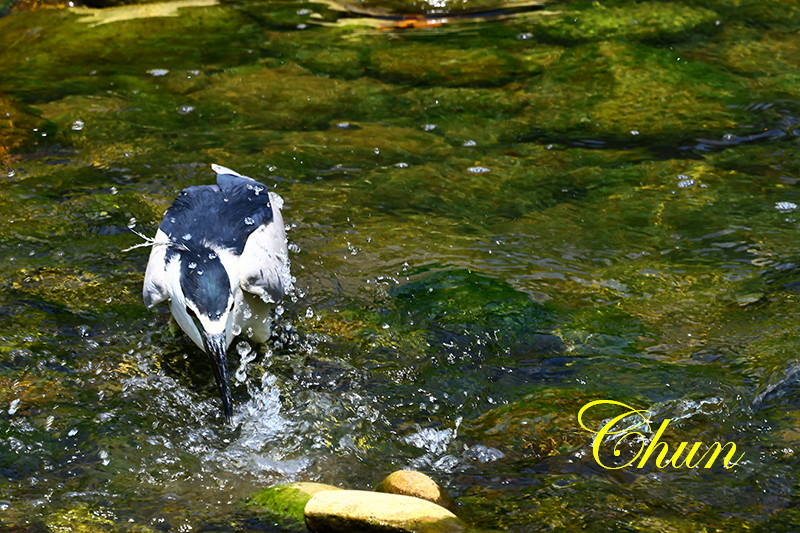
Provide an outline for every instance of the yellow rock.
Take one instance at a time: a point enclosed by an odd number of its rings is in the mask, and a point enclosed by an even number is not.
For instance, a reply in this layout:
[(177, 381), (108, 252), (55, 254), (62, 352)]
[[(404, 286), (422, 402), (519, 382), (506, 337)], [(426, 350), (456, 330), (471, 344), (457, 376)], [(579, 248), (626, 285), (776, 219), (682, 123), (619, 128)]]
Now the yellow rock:
[(310, 531), (320, 533), (373, 533), (462, 533), (466, 526), (452, 513), (446, 509), (429, 501), (404, 495), (352, 490), (318, 492), (305, 505), (305, 522)]
[(375, 489), (379, 492), (411, 496), (432, 502), (448, 509), (453, 512), (457, 512), (458, 507), (456, 503), (450, 495), (430, 477), (420, 472), (409, 470), (399, 470), (386, 477)]

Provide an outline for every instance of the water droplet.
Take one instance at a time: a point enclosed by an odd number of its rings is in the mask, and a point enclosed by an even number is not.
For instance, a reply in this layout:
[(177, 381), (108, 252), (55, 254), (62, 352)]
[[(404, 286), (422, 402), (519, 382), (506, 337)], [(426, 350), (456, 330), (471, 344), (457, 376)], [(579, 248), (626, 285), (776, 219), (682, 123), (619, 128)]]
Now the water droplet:
[[(237, 324), (233, 324), (231, 328), (231, 332), (233, 336), (237, 336), (241, 334), (241, 327)], [(238, 345), (237, 348), (238, 350)], [(240, 354), (241, 356), (241, 351)]]
[(783, 213), (794, 211), (798, 208), (797, 204), (791, 202), (785, 201), (775, 202), (775, 209)]
[(187, 115), (194, 111), (196, 109), (192, 106), (188, 105), (181, 105), (176, 110), (178, 114), (183, 115)]
[(475, 167), (470, 167), (466, 170), (471, 173), (485, 173), (490, 172), (490, 169), (482, 166), (473, 166)]
[(167, 75), (170, 71), (168, 69), (164, 69), (156, 68), (157, 69), (152, 69), (147, 71), (148, 74), (155, 77), (159, 77)]
[(696, 185), (696, 180), (692, 179), (685, 179), (687, 180), (682, 180), (677, 183), (678, 188), (690, 188)]
[(182, 235), (182, 239), (188, 241), (192, 239), (192, 235), (189, 233)]
[(204, 273), (204, 271), (202, 270), (197, 270), (197, 274), (198, 276), (202, 276)]
[(251, 225), (255, 224), (255, 220), (254, 219), (250, 217), (246, 217), (243, 222), (247, 225)]
[(347, 129), (351, 126), (349, 122), (340, 122), (336, 124), (336, 127), (342, 129)]
[(215, 252), (211, 252), (208, 254), (208, 258), (211, 260), (213, 260), (217, 258), (218, 257), (216, 253)]
[(85, 124), (83, 120), (79, 119), (77, 119), (72, 123), (71, 128), (74, 131), (79, 131), (83, 129)]
[(374, 147), (373, 150), (376, 155), (379, 155), (380, 153), (380, 149), (378, 147)]
[(394, 165), (397, 168), (407, 168), (409, 165), (407, 163), (403, 162), (399, 162)]
[(76, 435), (78, 433), (78, 429), (77, 428), (73, 428), (68, 431), (67, 435), (71, 437)]
[(426, 124), (422, 126), (422, 129), (427, 132), (435, 130), (438, 127), (434, 124)]
[(249, 307), (245, 307), (242, 312), (243, 318), (246, 319), (250, 319), (252, 316), (252, 312), (250, 308)]
[(14, 170), (8, 170), (7, 175), (8, 178), (12, 178), (16, 176), (16, 171)]
[(170, 217), (169, 220), (169, 222), (174, 224), (176, 222), (176, 218), (174, 217)]
[(187, 266), (188, 269), (192, 270), (196, 268), (197, 266), (198, 265), (194, 262), (190, 262)]
[(630, 130), (630, 134), (634, 136), (638, 136), (640, 134), (639, 130)]
[(102, 461), (102, 465), (106, 466), (110, 463), (109, 454), (106, 450), (101, 450), (98, 455)]
[(309, 307), (310, 308), (307, 308), (305, 315), (308, 319), (312, 318), (314, 315), (314, 314), (313, 310)]
[(472, 147), (477, 146), (477, 142), (471, 139), (466, 141), (462, 144), (462, 146), (467, 147)]
[(14, 415), (17, 411), (19, 407), (21, 400), (19, 398), (12, 400), (8, 409), (8, 414), (10, 415)]
[(529, 40), (533, 38), (533, 34), (529, 32), (526, 32), (518, 34), (516, 38), (519, 40)]
[(238, 353), (240, 357), (245, 357), (251, 350), (251, 348), (248, 342), (244, 341), (239, 341), (236, 346), (237, 353)]
[(131, 217), (128, 222), (127, 226), (129, 229), (133, 229), (136, 225), (137, 224), (137, 220), (135, 217)]

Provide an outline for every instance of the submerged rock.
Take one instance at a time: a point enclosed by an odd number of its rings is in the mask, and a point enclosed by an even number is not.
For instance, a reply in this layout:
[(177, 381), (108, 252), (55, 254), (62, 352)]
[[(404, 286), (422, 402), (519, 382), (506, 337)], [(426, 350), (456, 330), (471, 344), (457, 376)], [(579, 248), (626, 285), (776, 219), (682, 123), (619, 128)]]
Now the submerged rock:
[(302, 523), (304, 519), (304, 508), (309, 500), (315, 495), (324, 491), (339, 491), (343, 489), (330, 485), (311, 482), (297, 482), (288, 484), (272, 486), (257, 492), (248, 499), (247, 503), (248, 507), (277, 517), (286, 518)]
[(305, 508), (305, 521), (309, 529), (314, 532), (335, 532), (350, 533), (354, 531), (369, 533), (374, 532), (457, 533), (465, 530), (465, 526), (453, 513), (442, 507), (431, 502), (409, 496), (353, 490), (319, 492), (309, 500)]
[(668, 40), (703, 27), (711, 28), (719, 17), (716, 13), (707, 9), (692, 7), (684, 3), (662, 2), (644, 2), (612, 7), (594, 2), (587, 9), (565, 12), (557, 17), (544, 18), (538, 30), (540, 35), (561, 42), (613, 39), (648, 40)]
[(449, 494), (430, 477), (420, 472), (411, 470), (399, 470), (384, 478), (376, 488), (377, 492), (403, 495), (410, 496), (429, 501), (446, 508), (455, 513), (457, 510), (457, 504)]
[(675, 145), (697, 137), (727, 131), (748, 120), (745, 112), (732, 106), (745, 95), (745, 85), (741, 79), (718, 67), (704, 63), (686, 61), (674, 52), (643, 45), (636, 46), (619, 42), (602, 42), (577, 46), (566, 52), (543, 74), (529, 83), (527, 89), (531, 99), (530, 115), (519, 119), (530, 131), (522, 137), (574, 136), (581, 139), (593, 138), (603, 142), (619, 141), (632, 142), (646, 138), (672, 139)]
[(40, 139), (42, 134), (47, 135), (52, 129), (45, 121), (24, 109), (12, 99), (0, 92), (0, 164), (7, 160), (13, 151), (24, 144), (35, 144)]
[(400, 309), (416, 323), (428, 324), (446, 338), (468, 334), (486, 339), (486, 347), (490, 350), (514, 349), (519, 346), (538, 346), (536, 340), (552, 321), (555, 314), (551, 308), (536, 302), (527, 294), (517, 290), (508, 284), (465, 269), (449, 269), (436, 271), (390, 291)]

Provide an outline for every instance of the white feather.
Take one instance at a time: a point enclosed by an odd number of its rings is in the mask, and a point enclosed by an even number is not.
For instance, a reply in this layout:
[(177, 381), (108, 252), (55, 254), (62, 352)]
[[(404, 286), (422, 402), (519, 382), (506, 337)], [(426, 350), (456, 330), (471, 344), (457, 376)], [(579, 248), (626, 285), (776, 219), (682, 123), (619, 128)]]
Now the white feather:
[(283, 203), (282, 197), (270, 191), (270, 202), (272, 207), (273, 217), (271, 221), (261, 226), (252, 233), (246, 243), (239, 261), (239, 282), (242, 289), (259, 297), (266, 302), (275, 302), (282, 298), (291, 287), (292, 283), (289, 265), (288, 251), (284, 223), (280, 210)]
[(149, 308), (168, 299), (169, 295), (166, 273), (166, 255), (169, 242), (169, 238), (164, 232), (158, 229), (153, 240), (151, 251), (146, 269), (143, 287), (143, 297), (145, 305)]

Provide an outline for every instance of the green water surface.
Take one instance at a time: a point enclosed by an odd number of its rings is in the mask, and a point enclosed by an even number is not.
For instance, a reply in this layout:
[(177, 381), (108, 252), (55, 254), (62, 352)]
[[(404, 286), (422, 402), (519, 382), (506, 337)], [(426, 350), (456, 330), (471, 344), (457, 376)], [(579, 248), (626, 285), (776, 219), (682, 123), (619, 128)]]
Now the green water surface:
[[(396, 468), (415, 468), (430, 474), (458, 499), (464, 520), (478, 531), (796, 531), (800, 526), (797, 448), (800, 444), (800, 291), (800, 1), (766, 0), (556, 2), (506, 17), (468, 16), (397, 31), (390, 20), (356, 16), (310, 1), (236, 1), (181, 8), (13, 11), (0, 19), (0, 527), (14, 531), (285, 531), (287, 525), (243, 507), (243, 498), (270, 484), (303, 479), (369, 489)], [(153, 235), (165, 209), (183, 186), (212, 183), (211, 162), (230, 167), (272, 186), (284, 199), (296, 291), (276, 311), (280, 324), (271, 343), (254, 354), (244, 345), (232, 349), (236, 427), (225, 426), (208, 364), (191, 342), (169, 332), (166, 310), (147, 312), (139, 295), (148, 249), (122, 250), (142, 241), (128, 227)], [(596, 399), (613, 399), (650, 412), (654, 425), (671, 418), (667, 442), (734, 442), (745, 457), (736, 467), (603, 470), (592, 456), (592, 436), (576, 422), (579, 408)]]

